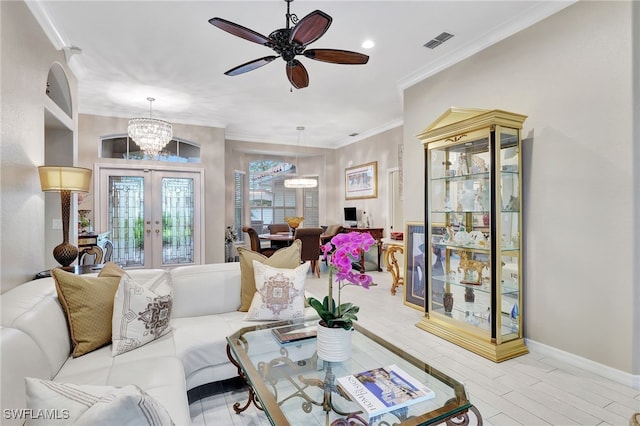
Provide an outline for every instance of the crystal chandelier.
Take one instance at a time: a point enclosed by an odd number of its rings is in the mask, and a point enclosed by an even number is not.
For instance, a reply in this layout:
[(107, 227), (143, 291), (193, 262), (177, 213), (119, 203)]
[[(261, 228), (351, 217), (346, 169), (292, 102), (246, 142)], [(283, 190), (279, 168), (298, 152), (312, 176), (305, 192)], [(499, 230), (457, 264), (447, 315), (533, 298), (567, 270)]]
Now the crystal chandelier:
[[(317, 185), (317, 180), (310, 178), (301, 178), (296, 176), (285, 180), (283, 185), (287, 188), (315, 188)], [(299, 149), (300, 143), (301, 132), (306, 128), (303, 126), (297, 126), (295, 130), (298, 130), (298, 137), (297, 144)], [(296, 152), (296, 175), (298, 171), (298, 156)]]
[(161, 151), (172, 139), (172, 125), (168, 122), (151, 117), (152, 109), (152, 102), (156, 100), (151, 97), (146, 98), (150, 102), (149, 114), (149, 118), (134, 118), (129, 120), (128, 127), (128, 135), (142, 150), (149, 158), (155, 158)]

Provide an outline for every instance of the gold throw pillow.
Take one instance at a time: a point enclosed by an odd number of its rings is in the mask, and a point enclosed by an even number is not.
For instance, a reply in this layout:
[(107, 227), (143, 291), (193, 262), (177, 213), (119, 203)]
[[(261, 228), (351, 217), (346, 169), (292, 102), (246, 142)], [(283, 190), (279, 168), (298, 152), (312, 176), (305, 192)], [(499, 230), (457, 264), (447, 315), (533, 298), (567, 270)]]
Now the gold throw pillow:
[(110, 343), (112, 335), (112, 321), (114, 298), (120, 281), (120, 277), (98, 277), (77, 275), (57, 268), (52, 270), (53, 275), (59, 300), (65, 311), (73, 346), (72, 357), (78, 357)]
[(242, 247), (238, 247), (238, 252), (240, 261), (241, 277), (241, 305), (238, 310), (242, 312), (247, 312), (251, 306), (256, 289), (253, 264), (253, 260), (275, 268), (280, 268), (293, 269), (301, 265), (301, 260), (300, 256), (302, 244), (300, 240), (294, 240), (291, 246), (279, 249), (271, 257), (267, 257), (261, 254)]
[(97, 277), (116, 277), (121, 278), (125, 275), (127, 275), (126, 271), (121, 268), (116, 264), (112, 262), (106, 262), (100, 271)]

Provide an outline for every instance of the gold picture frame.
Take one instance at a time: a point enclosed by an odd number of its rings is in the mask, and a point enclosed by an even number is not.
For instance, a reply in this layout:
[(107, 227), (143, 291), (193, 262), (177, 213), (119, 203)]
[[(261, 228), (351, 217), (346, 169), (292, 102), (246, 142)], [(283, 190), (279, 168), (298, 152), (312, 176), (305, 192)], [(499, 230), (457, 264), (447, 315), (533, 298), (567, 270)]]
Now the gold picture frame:
[(376, 161), (351, 167), (345, 169), (345, 199), (348, 200), (356, 199), (377, 198), (377, 161)]

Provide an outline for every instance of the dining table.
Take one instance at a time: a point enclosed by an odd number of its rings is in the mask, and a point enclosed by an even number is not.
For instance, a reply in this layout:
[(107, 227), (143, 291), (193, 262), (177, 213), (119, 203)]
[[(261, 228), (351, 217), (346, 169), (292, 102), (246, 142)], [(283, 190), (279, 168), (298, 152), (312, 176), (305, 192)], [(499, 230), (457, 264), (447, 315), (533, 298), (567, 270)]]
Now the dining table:
[[(291, 232), (283, 232), (259, 234), (259, 238), (262, 240), (269, 241), (271, 242), (272, 246), (278, 246), (280, 247), (285, 246), (289, 246), (294, 240), (294, 236)], [(320, 237), (321, 244), (324, 244), (329, 241), (332, 235), (321, 234)]]

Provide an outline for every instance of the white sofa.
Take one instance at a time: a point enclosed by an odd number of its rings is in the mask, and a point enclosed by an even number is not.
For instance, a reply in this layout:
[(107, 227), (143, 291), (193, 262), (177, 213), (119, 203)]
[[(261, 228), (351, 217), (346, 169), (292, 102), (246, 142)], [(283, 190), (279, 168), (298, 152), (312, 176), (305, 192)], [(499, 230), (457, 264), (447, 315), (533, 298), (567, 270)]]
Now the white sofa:
[[(237, 370), (229, 361), (226, 354), (226, 337), (239, 329), (257, 323), (244, 320), (246, 313), (237, 311), (240, 304), (241, 285), (240, 268), (238, 263), (178, 267), (170, 272), (173, 289), (172, 332), (132, 351), (112, 357), (111, 344), (77, 358), (70, 357), (72, 345), (64, 311), (59, 303), (53, 278), (46, 278), (27, 282), (1, 295), (2, 320), (0, 331), (2, 425), (23, 424), (22, 420), (12, 418), (6, 410), (26, 408), (25, 376), (81, 385), (99, 385), (122, 386), (134, 383), (164, 406), (176, 425), (189, 425), (190, 421), (187, 391), (201, 385), (237, 376)], [(146, 280), (160, 274), (163, 270), (129, 270), (129, 275), (136, 280)]]

